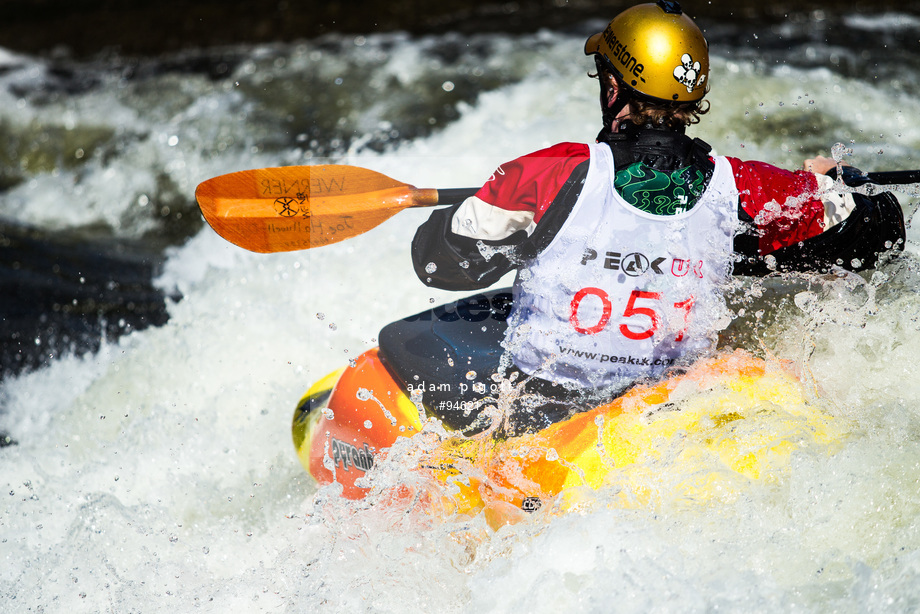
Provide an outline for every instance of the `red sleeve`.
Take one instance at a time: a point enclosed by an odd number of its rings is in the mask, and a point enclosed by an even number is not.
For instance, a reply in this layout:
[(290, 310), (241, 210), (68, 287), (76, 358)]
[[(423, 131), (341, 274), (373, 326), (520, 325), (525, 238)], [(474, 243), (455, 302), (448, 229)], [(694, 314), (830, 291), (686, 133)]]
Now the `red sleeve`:
[(728, 158), (731, 164), (739, 194), (741, 208), (754, 219), (757, 231), (760, 235), (759, 248), (761, 255), (767, 255), (782, 247), (792, 245), (823, 233), (824, 205), (817, 196), (818, 186), (814, 173), (803, 171), (790, 171), (765, 163)]
[(481, 200), (496, 207), (510, 211), (534, 211), (534, 222), (538, 222), (561, 189), (576, 167), (590, 157), (590, 150), (586, 144), (570, 143), (561, 143), (524, 156), (500, 166), (476, 195)]

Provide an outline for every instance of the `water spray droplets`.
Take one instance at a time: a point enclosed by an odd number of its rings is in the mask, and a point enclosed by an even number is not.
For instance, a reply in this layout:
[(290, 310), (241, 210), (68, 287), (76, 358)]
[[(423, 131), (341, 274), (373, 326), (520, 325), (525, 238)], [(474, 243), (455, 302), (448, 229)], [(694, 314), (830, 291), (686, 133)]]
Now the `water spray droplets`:
[(487, 245), (482, 241), (478, 241), (476, 244), (477, 249), (487, 262), (491, 260), (496, 254), (501, 254), (510, 260), (514, 261), (514, 246), (491, 246)]
[(848, 148), (841, 143), (836, 143), (831, 149), (832, 156), (834, 160), (838, 163), (842, 161), (844, 156), (848, 155), (852, 155), (853, 151), (852, 148)]
[(777, 268), (777, 262), (776, 257), (771, 254), (764, 257), (764, 262), (766, 266), (769, 270), (775, 271)]

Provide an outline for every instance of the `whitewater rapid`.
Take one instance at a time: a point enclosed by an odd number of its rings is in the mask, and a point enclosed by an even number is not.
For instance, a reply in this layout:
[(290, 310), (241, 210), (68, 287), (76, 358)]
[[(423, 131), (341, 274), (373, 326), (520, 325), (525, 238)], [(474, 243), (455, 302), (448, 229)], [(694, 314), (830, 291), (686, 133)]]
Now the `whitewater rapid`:
[[(408, 210), (361, 237), (310, 251), (258, 256), (232, 246), (195, 221), (191, 197), (197, 182), (245, 168), (328, 161), (364, 166), (420, 187), (466, 187), (480, 184), (505, 160), (559, 141), (590, 141), (597, 132), (596, 85), (581, 54), (582, 36), (547, 31), (532, 35), (484, 35), (468, 45), (457, 37), (375, 35), (213, 52), (207, 73), (171, 71), (159, 64), (80, 66), (70, 81), (87, 86), (54, 89), (47, 63), (6, 53), (0, 123), (18, 128), (24, 143), (30, 126), (50, 125), (81, 136), (72, 148), (53, 149), (54, 164), (26, 166), (0, 200), (0, 215), (54, 230), (102, 225), (117, 236), (145, 238), (176, 222), (191, 236), (168, 246), (157, 286), (183, 298), (168, 301), (169, 322), (104, 342), (97, 353), (57, 356), (46, 366), (0, 383), (0, 429), (18, 442), (0, 449), (0, 591), (6, 611), (587, 612), (915, 611), (920, 605), (920, 328), (917, 228), (909, 228), (906, 255), (873, 275), (741, 285), (742, 296), (764, 295), (751, 311), (763, 310), (746, 334), (753, 348), (799, 365), (828, 412), (855, 425), (839, 451), (831, 456), (801, 452), (779, 482), (759, 483), (716, 506), (664, 502), (651, 509), (594, 508), (551, 519), (540, 517), (493, 532), (482, 519), (442, 521), (345, 505), (330, 488), (319, 489), (298, 463), (289, 432), (294, 405), (309, 384), (373, 345), (381, 325), (458, 296), (423, 287), (408, 261), (411, 237), (428, 212)], [(757, 58), (729, 42), (722, 53), (714, 44), (712, 109), (695, 133), (721, 153), (797, 168), (803, 157), (841, 141), (854, 150), (852, 163), (868, 171), (917, 167), (920, 105), (906, 76), (879, 80), (865, 71), (860, 54), (802, 42)], [(920, 26), (909, 18), (884, 17), (912, 36)], [(879, 19), (846, 24), (857, 34), (875, 31)]]

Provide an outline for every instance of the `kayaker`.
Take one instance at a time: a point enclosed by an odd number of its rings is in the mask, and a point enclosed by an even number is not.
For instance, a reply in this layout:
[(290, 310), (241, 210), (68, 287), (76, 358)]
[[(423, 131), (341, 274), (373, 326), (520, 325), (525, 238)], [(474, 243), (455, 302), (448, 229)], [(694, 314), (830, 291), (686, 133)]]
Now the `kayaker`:
[(867, 181), (860, 171), (820, 155), (805, 161), (803, 170), (787, 171), (766, 163), (712, 155), (710, 145), (684, 132), (709, 110), (709, 55), (704, 34), (673, 0), (628, 8), (586, 42), (584, 52), (595, 59), (603, 124), (594, 144), (561, 143), (501, 165), (476, 195), (456, 206), (435, 211), (417, 231), (412, 246), (414, 269), (426, 285), (449, 290), (485, 289), (516, 268), (514, 303), (505, 340), (506, 376), (517, 371), (532, 401), (509, 418), (508, 433), (537, 429), (643, 381), (688, 364), (715, 348), (718, 332), (732, 320), (724, 297), (731, 275), (764, 275), (779, 270), (826, 270), (834, 265), (856, 271), (875, 266), (880, 254), (904, 243), (904, 224), (900, 206), (890, 193), (869, 197), (834, 188), (838, 169), (849, 187)]

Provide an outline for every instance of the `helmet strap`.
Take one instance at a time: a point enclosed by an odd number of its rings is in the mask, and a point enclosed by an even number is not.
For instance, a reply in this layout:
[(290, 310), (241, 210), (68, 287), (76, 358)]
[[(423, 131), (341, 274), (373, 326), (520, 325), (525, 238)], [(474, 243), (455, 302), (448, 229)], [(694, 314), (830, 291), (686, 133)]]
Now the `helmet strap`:
[[(602, 120), (604, 129), (608, 129), (613, 132), (617, 131), (617, 118), (621, 111), (629, 104), (630, 100), (627, 89), (622, 83), (616, 73), (610, 69), (607, 65), (606, 59), (597, 54), (595, 60), (598, 73), (598, 80), (600, 84), (600, 104), (602, 112)], [(604, 77), (605, 73), (613, 75), (617, 82), (617, 96), (612, 105), (608, 105), (608, 85)]]

